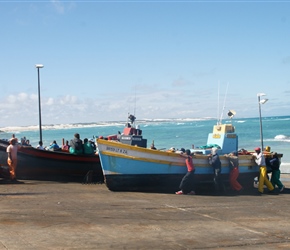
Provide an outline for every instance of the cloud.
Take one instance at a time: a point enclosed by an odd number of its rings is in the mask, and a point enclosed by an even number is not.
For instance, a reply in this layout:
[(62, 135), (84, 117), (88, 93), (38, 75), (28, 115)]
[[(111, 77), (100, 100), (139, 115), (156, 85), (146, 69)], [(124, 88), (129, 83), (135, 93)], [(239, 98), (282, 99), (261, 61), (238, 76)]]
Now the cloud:
[(54, 99), (52, 98), (48, 98), (46, 102), (46, 105), (50, 106), (54, 104)]
[(21, 102), (26, 101), (28, 98), (28, 94), (24, 93), (20, 93), (19, 95), (18, 93), (18, 100)]
[(53, 7), (56, 11), (57, 13), (62, 14), (63, 14), (68, 10), (74, 9), (76, 5), (74, 2), (62, 2), (59, 0), (51, 0), (51, 2), (53, 6)]
[(63, 14), (65, 11), (64, 5), (58, 0), (51, 0), (51, 2), (54, 8), (58, 13)]
[[(209, 91), (208, 86), (203, 87), (196, 91), (194, 86), (187, 85), (186, 88), (177, 88), (170, 86), (162, 88), (157, 86), (147, 87), (143, 86), (142, 91), (137, 88), (137, 93), (132, 95), (127, 92), (112, 92), (108, 95), (101, 94), (96, 96), (88, 97), (83, 96), (79, 97), (68, 95), (53, 97), (41, 96), (41, 103), (42, 121), (43, 125), (52, 124), (63, 124), (92, 122), (111, 121), (124, 121), (129, 113), (136, 114), (137, 119), (195, 118), (212, 117), (217, 117), (217, 97), (215, 91)], [(38, 95), (23, 92), (12, 94), (4, 98), (0, 99), (0, 112), (2, 119), (0, 121), (0, 127), (37, 125), (39, 117), (38, 104)], [(236, 110), (239, 117), (249, 117), (257, 115), (256, 108), (256, 98), (251, 97), (242, 98), (238, 95), (228, 96), (225, 110), (232, 109)], [(271, 107), (276, 110), (275, 112), (268, 107), (263, 110), (264, 114), (271, 111), (278, 115), (282, 113), (280, 106), (286, 108), (290, 103), (283, 101), (279, 102), (273, 98)], [(219, 108), (221, 113), (223, 98), (221, 98), (221, 103)], [(286, 96), (289, 91), (282, 91)]]
[(19, 93), (15, 95), (10, 95), (6, 98), (6, 102), (10, 104), (18, 103), (22, 103), (23, 104), (33, 102), (38, 99), (38, 96), (34, 94), (28, 95), (30, 94), (25, 93), (21, 92), (23, 93)]
[(13, 95), (9, 95), (7, 99), (7, 103), (13, 104), (14, 103), (17, 101), (17, 97)]
[(72, 105), (77, 103), (78, 102), (78, 98), (76, 96), (66, 95), (62, 97), (61, 97), (59, 101), (61, 103), (59, 104), (66, 105)]
[(179, 78), (173, 81), (172, 86), (177, 87), (181, 87), (186, 85), (187, 84), (184, 78), (180, 77)]
[(34, 101), (37, 100), (38, 100), (38, 95), (34, 94), (31, 94), (30, 97), (30, 99)]

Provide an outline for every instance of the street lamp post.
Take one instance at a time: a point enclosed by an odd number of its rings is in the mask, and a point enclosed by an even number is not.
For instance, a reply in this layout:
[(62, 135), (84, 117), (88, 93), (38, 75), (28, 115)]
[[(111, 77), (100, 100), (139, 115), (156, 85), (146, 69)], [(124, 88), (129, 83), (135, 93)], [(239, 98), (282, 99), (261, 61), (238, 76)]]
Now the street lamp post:
[(267, 99), (262, 99), (261, 101), (261, 96), (265, 96), (267, 94), (262, 93), (258, 93), (257, 95), (258, 99), (259, 111), (260, 127), (260, 136), (261, 144), (261, 148), (262, 152), (264, 150), (263, 139), (262, 121), (261, 110), (261, 104), (263, 104), (267, 102), (269, 100)]
[(41, 105), (40, 90), (40, 72), (39, 70), (45, 66), (41, 64), (36, 64), (35, 67), (37, 68), (38, 74), (38, 98), (39, 114), (39, 127), (40, 137), (40, 141), (42, 141), (42, 130), (41, 115)]

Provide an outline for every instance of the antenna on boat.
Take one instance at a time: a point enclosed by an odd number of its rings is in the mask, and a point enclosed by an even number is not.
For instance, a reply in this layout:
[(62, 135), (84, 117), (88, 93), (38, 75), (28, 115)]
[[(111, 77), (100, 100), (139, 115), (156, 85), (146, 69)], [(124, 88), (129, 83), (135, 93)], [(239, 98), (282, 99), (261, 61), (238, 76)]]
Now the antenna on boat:
[(220, 81), (218, 81), (218, 99), (217, 112), (217, 125), (219, 125), (219, 101), (220, 103), (219, 98), (220, 84)]
[(223, 109), (219, 120), (218, 124), (221, 124), (222, 122), (223, 112), (224, 112), (226, 100), (228, 88), (229, 83), (227, 83), (227, 86), (224, 100)]
[(136, 85), (135, 87), (135, 97), (134, 110), (134, 116), (136, 116)]
[(132, 114), (131, 115), (129, 111), (128, 113), (126, 125), (126, 126), (130, 127), (128, 126), (132, 127), (131, 126), (135, 127), (135, 124), (134, 123), (136, 118), (135, 114), (136, 116), (136, 85), (135, 88), (135, 93), (134, 108), (134, 113)]

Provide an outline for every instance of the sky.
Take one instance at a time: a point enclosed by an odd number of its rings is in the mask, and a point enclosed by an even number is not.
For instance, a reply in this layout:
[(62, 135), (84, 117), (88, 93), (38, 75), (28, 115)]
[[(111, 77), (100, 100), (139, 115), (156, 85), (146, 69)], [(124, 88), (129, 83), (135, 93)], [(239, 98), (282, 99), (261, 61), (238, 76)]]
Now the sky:
[(0, 46), (1, 50), (0, 71), (0, 127), (37, 125), (39, 121), (38, 96), (38, 71), (34, 64), (44, 64), (39, 70), (42, 125), (126, 120), (129, 112), (136, 115), (137, 119), (194, 118), (214, 117), (218, 119), (226, 115), (228, 110), (236, 110), (236, 119), (248, 117), (259, 117), (258, 93), (265, 93), (269, 101), (260, 107), (262, 116), (277, 116), (290, 115), (290, 1), (161, 1), (146, 0), (140, 1), (96, 1), (72, 1), (50, 0), (28, 1), (0, 0)]

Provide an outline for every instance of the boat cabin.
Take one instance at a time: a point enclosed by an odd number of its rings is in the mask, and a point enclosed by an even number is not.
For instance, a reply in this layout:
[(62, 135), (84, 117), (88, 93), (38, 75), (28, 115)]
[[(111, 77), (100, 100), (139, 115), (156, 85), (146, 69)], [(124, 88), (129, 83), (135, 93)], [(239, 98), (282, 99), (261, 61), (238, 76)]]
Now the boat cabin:
[(235, 127), (231, 124), (218, 124), (213, 127), (213, 132), (208, 134), (207, 144), (191, 150), (191, 152), (199, 154), (206, 154), (206, 155), (211, 153), (211, 148), (215, 147), (218, 148), (218, 154), (228, 154), (234, 151), (238, 151), (238, 136), (235, 132)]
[(142, 134), (142, 130), (140, 130), (138, 125), (135, 127), (133, 123), (134, 121), (133, 119), (132, 125), (128, 122), (123, 130), (123, 132), (120, 136), (120, 142), (126, 144), (130, 145), (134, 145), (145, 148), (147, 147), (147, 139), (143, 139)]

